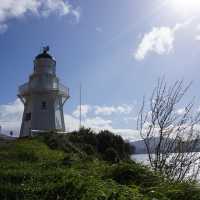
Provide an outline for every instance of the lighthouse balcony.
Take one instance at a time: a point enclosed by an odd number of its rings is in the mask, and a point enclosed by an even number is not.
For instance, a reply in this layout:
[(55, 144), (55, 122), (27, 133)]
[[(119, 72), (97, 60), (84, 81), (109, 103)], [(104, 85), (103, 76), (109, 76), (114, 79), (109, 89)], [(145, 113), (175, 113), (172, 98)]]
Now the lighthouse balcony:
[(69, 97), (69, 88), (68, 88), (65, 86), (61, 84), (59, 84), (59, 94), (66, 97)]
[(69, 97), (69, 88), (68, 88), (65, 86), (61, 84), (56, 84), (52, 86), (47, 86), (49, 85), (42, 86), (42, 85), (39, 87), (32, 87), (28, 84), (30, 83), (26, 83), (22, 85), (19, 88), (19, 93), (21, 96), (25, 96), (30, 94), (30, 92), (45, 92), (49, 91), (58, 92), (58, 94), (65, 97)]
[(24, 95), (25, 95), (29, 93), (29, 84), (27, 83), (24, 84), (19, 87), (19, 94), (23, 96)]

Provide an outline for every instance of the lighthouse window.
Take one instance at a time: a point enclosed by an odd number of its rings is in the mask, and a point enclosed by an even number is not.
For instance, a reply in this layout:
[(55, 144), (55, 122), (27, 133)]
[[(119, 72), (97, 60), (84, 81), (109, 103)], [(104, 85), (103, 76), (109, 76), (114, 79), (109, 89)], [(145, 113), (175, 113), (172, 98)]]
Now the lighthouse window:
[(44, 101), (43, 101), (41, 106), (42, 110), (46, 110), (47, 108), (47, 103)]
[(26, 113), (25, 117), (25, 121), (30, 121), (31, 119), (31, 113)]

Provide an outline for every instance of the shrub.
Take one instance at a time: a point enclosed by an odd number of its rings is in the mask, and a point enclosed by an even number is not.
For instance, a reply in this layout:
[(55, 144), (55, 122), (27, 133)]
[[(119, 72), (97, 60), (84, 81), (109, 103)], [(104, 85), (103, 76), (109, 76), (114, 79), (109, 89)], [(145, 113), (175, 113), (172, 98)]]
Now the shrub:
[(66, 155), (63, 160), (62, 163), (66, 166), (71, 167), (73, 163), (73, 162), (70, 156), (68, 155)]
[(71, 152), (80, 154), (81, 155), (82, 153), (80, 149), (76, 147), (73, 143), (70, 142), (67, 136), (68, 135), (62, 135), (54, 133), (46, 134), (44, 138), (44, 142), (51, 148), (54, 149), (62, 150), (67, 153), (71, 153)]
[(121, 136), (114, 135), (114, 134), (108, 131), (102, 131), (98, 134), (96, 134), (90, 129), (81, 128), (79, 131), (74, 131), (65, 135), (60, 135), (53, 133), (47, 134), (45, 137), (45, 141), (51, 148), (63, 150), (68, 153), (72, 152), (77, 153), (85, 152), (88, 155), (100, 154), (101, 156), (100, 157), (104, 158), (105, 156), (105, 151), (109, 148), (113, 148), (117, 154), (118, 158), (118, 159), (122, 160), (125, 159), (129, 159), (129, 156), (131, 153), (130, 145), (123, 140)]
[[(51, 134), (45, 139), (41, 137), (38, 142), (38, 138), (17, 140), (7, 147), (0, 148), (0, 199), (5, 200), (57, 200), (71, 199), (74, 200), (151, 200), (155, 199), (164, 200), (200, 200), (200, 189), (195, 184), (183, 183), (170, 183), (147, 168), (132, 161), (122, 161), (115, 163), (118, 156), (116, 149), (109, 146), (101, 155), (113, 163), (105, 162), (96, 158), (96, 154), (89, 156), (85, 154), (74, 153), (76, 148), (80, 151), (85, 148), (85, 152), (92, 153), (93, 145), (81, 143), (73, 143), (69, 140), (68, 135)], [(47, 140), (52, 148), (57, 148), (53, 150), (46, 146)], [(63, 152), (67, 150), (69, 153)], [(30, 160), (28, 156), (32, 157)], [(41, 142), (42, 139), (45, 143)]]
[(200, 198), (200, 191), (198, 186), (194, 184), (190, 183), (178, 183), (172, 184), (168, 183), (170, 184), (168, 185), (161, 190), (162, 189), (157, 189), (160, 190), (170, 199), (175, 200), (199, 200)]
[(119, 162), (119, 158), (118, 154), (115, 149), (114, 149), (110, 147), (108, 148), (107, 148), (103, 156), (106, 161), (111, 161), (109, 162), (115, 163)]
[(67, 135), (69, 139), (69, 141), (70, 141), (75, 144), (81, 144), (79, 143), (89, 144), (96, 148), (97, 144), (97, 141), (96, 134), (90, 129), (81, 128), (79, 131), (75, 131), (71, 133), (68, 133)]
[(125, 185), (129, 185), (133, 184), (138, 185), (144, 188), (149, 187), (157, 185), (162, 181), (162, 178), (157, 175), (146, 167), (143, 166), (139, 164), (133, 163), (135, 162), (132, 162), (128, 163), (121, 163), (118, 165), (113, 167), (110, 174), (107, 176), (113, 179), (120, 184)]
[(129, 158), (130, 152), (130, 147), (128, 143), (125, 143), (121, 136), (114, 135), (114, 134), (108, 131), (101, 131), (97, 136), (97, 142), (98, 140), (97, 148), (100, 153), (104, 154), (105, 150), (111, 147), (117, 152), (120, 159), (124, 159)]
[(88, 155), (94, 155), (95, 153), (94, 147), (93, 146), (89, 144), (85, 144), (84, 146), (83, 144), (82, 150)]
[(27, 161), (34, 162), (38, 160), (38, 158), (34, 152), (35, 151), (27, 151), (22, 149), (22, 150), (17, 152), (17, 156), (18, 158), (17, 159), (21, 161)]

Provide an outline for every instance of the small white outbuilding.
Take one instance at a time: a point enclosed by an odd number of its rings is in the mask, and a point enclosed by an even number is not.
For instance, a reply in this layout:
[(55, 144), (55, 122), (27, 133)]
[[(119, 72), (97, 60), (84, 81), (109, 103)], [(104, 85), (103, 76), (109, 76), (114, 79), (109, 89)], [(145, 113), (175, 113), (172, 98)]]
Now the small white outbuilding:
[(31, 135), (36, 132), (46, 132), (50, 131), (63, 132), (65, 131), (65, 126), (63, 110), (64, 103), (66, 102), (69, 97), (69, 89), (61, 84), (58, 77), (56, 75), (56, 62), (54, 58), (48, 53), (50, 47), (44, 47), (42, 53), (37, 56), (34, 61), (34, 72), (30, 76), (28, 82), (24, 84), (19, 87), (19, 92), (18, 96), (24, 104), (24, 110), (21, 128), (20, 133), (20, 137), (27, 137)]

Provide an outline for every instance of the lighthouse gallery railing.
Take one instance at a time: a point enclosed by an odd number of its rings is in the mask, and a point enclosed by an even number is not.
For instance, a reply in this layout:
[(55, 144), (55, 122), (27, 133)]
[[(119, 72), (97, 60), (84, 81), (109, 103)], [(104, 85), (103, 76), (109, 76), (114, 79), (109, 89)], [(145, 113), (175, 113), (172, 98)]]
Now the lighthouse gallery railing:
[[(44, 87), (35, 89), (35, 90), (39, 90), (38, 91), (46, 89), (46, 90), (59, 91), (59, 93), (63, 94), (61, 95), (69, 96), (69, 88), (68, 88), (65, 86), (61, 84), (57, 84), (56, 86), (52, 87)], [(24, 83), (26, 84), (21, 85), (18, 90), (19, 90), (19, 94), (24, 95), (29, 94), (31, 90), (34, 90), (34, 88), (31, 88), (28, 83)]]

